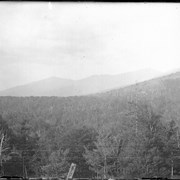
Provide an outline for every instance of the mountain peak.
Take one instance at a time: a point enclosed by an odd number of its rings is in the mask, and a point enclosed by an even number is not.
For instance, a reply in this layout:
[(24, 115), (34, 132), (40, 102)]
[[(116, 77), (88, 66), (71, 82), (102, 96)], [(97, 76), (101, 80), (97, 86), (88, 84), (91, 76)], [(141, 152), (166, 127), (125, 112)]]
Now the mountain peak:
[(106, 74), (100, 75), (93, 75), (84, 79), (76, 80), (67, 79), (54, 76), (41, 80), (37, 81), (24, 85), (19, 86), (9, 89), (0, 92), (1, 97), (2, 96), (71, 96), (84, 95), (96, 93), (108, 90), (110, 89), (122, 87), (134, 84), (138, 81), (139, 82), (153, 78), (157, 76), (157, 72), (152, 70), (139, 70), (141, 71), (131, 72), (115, 75), (110, 75)]

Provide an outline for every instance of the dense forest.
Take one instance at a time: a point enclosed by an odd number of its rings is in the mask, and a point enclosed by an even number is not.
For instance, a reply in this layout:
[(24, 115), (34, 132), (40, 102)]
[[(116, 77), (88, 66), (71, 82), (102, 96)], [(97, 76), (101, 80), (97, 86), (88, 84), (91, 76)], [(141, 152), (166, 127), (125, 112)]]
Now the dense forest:
[[(71, 163), (77, 164), (77, 168), (73, 177), (117, 177), (121, 178), (150, 177), (169, 177), (180, 172), (178, 168), (179, 162), (179, 149), (180, 145), (179, 136), (179, 128), (180, 122), (179, 118), (180, 108), (180, 82), (179, 73), (177, 73), (166, 77), (160, 78), (100, 94), (86, 96), (62, 97), (0, 97), (0, 153), (1, 173), (19, 174), (18, 168), (26, 172), (29, 177), (42, 176), (57, 177), (66, 176)], [(8, 168), (12, 171), (7, 172)], [(23, 169), (20, 167), (23, 163)]]

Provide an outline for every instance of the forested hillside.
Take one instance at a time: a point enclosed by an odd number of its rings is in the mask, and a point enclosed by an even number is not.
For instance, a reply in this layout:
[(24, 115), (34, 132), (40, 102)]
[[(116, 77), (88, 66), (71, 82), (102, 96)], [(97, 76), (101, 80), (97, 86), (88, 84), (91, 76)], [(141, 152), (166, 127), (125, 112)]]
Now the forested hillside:
[[(11, 166), (13, 161), (12, 152), (16, 152), (23, 161), (24, 165), (29, 176), (58, 176), (66, 175), (72, 162), (78, 165), (75, 173), (75, 177), (89, 177), (98, 176), (130, 178), (133, 177), (151, 177), (158, 176), (169, 177), (172, 173), (177, 174), (179, 173), (178, 164), (179, 142), (179, 128), (180, 122), (179, 118), (180, 108), (180, 76), (178, 72), (169, 76), (148, 81), (127, 87), (95, 95), (79, 97), (0, 97), (0, 127), (2, 144), (1, 149), (1, 157), (2, 165)], [(175, 171), (172, 172), (172, 165)]]

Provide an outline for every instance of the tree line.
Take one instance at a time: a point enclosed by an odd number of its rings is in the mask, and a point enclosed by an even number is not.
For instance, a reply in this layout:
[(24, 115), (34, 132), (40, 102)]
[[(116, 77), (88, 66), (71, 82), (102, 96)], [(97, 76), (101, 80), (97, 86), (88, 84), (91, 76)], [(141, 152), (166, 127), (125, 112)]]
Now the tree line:
[(77, 168), (74, 175), (76, 177), (98, 177), (102, 178), (117, 177), (121, 178), (150, 177), (170, 177), (174, 174), (178, 174), (180, 170), (178, 169), (179, 163), (179, 149), (180, 143), (179, 139), (178, 108), (170, 98), (167, 99), (166, 94), (162, 94), (155, 97), (138, 95), (128, 96), (122, 92), (120, 96), (114, 96), (100, 97), (96, 96), (76, 97), (63, 98), (53, 97), (28, 97), (24, 98), (4, 97), (0, 97), (0, 155), (1, 173), (22, 174), (27, 173), (29, 177), (38, 176), (61, 177), (66, 176), (71, 163), (77, 164)]

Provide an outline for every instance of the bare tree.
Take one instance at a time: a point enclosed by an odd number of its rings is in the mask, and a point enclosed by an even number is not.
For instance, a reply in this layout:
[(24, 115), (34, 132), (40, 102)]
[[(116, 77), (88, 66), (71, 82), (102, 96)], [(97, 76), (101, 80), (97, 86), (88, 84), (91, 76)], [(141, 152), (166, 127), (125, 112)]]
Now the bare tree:
[(3, 152), (4, 152), (8, 149), (7, 144), (7, 140), (6, 136), (2, 131), (0, 134), (0, 162), (1, 172), (1, 176), (3, 173), (3, 168), (2, 164), (3, 158)]

